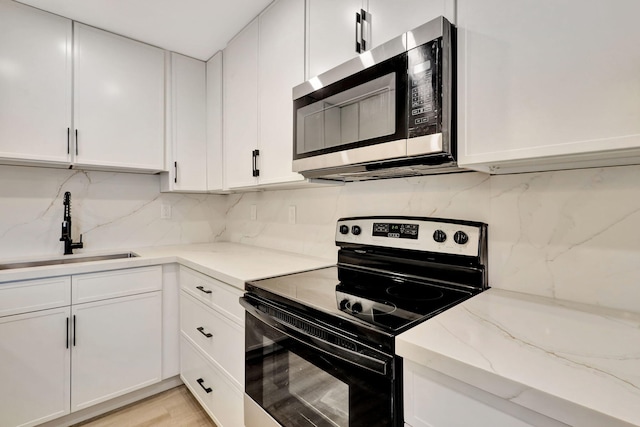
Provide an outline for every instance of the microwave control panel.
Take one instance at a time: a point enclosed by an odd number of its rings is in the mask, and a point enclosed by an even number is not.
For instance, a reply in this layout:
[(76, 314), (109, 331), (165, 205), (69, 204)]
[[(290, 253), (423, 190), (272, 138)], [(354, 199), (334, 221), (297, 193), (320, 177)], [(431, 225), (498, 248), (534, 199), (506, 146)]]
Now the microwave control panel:
[(442, 39), (440, 38), (407, 51), (408, 63), (408, 103), (409, 119), (408, 134), (409, 138), (440, 133), (439, 117), (441, 109), (441, 89), (442, 73), (440, 44)]

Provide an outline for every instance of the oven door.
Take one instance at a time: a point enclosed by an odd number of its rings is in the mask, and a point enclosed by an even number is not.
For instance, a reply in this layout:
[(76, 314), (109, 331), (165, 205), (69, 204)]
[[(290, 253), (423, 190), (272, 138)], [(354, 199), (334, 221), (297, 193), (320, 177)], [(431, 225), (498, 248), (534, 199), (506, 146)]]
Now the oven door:
[[(320, 324), (308, 324), (304, 326), (295, 314), (290, 313), (284, 322), (271, 310), (264, 310), (264, 304), (259, 309), (245, 298), (241, 303), (247, 309), (245, 329), (245, 393), (258, 405), (280, 424), (286, 427), (303, 427), (392, 426), (401, 425), (399, 382), (394, 378), (400, 378), (399, 363), (391, 355), (385, 358), (368, 355), (349, 354), (351, 345), (346, 341), (342, 343), (342, 351), (334, 346)], [(257, 420), (255, 408), (245, 404), (245, 423), (247, 427), (263, 427), (265, 422)]]

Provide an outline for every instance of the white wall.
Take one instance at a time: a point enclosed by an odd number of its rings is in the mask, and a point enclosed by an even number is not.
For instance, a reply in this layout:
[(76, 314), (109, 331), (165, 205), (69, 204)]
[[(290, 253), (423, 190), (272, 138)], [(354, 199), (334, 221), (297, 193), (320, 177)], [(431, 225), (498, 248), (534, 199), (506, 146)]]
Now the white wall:
[[(490, 285), (494, 287), (632, 311), (640, 312), (640, 166), (621, 167), (496, 176), (474, 173), (467, 173), (353, 183), (338, 187), (229, 195), (225, 239), (243, 243), (282, 249), (335, 259), (336, 248), (333, 240), (336, 219), (346, 216), (385, 214), (445, 217), (482, 221), (489, 223), (489, 261)], [(297, 224), (288, 224), (288, 208), (296, 205)], [(257, 210), (257, 221), (250, 221), (250, 208), (255, 203)]]
[[(196, 243), (213, 241), (224, 229), (225, 203), (224, 196), (206, 195), (165, 194), (159, 192), (159, 176), (121, 173), (89, 172), (31, 167), (0, 166), (0, 259), (40, 256), (59, 255), (63, 254), (63, 243), (59, 241), (63, 214), (63, 196), (65, 191), (71, 191), (71, 208), (74, 242), (83, 232), (84, 250), (76, 250), (77, 253), (183, 243)], [(163, 202), (172, 206), (172, 219), (160, 219), (160, 207)]]

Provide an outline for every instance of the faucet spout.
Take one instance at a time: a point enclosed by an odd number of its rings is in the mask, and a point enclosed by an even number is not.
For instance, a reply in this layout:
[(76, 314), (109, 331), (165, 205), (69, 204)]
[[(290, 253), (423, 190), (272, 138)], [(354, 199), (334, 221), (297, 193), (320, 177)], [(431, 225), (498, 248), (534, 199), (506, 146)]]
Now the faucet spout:
[(65, 192), (63, 200), (64, 209), (64, 213), (62, 225), (61, 236), (59, 240), (64, 242), (64, 255), (73, 254), (73, 249), (78, 249), (83, 248), (82, 235), (80, 235), (80, 242), (73, 242), (72, 235), (71, 205), (71, 192)]

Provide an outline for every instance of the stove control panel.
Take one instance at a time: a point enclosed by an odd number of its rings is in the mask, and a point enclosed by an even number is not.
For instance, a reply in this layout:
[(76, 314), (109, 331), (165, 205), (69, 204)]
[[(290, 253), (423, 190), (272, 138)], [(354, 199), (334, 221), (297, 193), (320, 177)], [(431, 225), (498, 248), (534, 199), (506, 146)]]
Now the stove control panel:
[(461, 255), (478, 256), (480, 248), (481, 231), (484, 224), (470, 221), (434, 218), (402, 217), (357, 217), (355, 218), (343, 218), (338, 221), (336, 232), (336, 244), (349, 243), (443, 253)]

